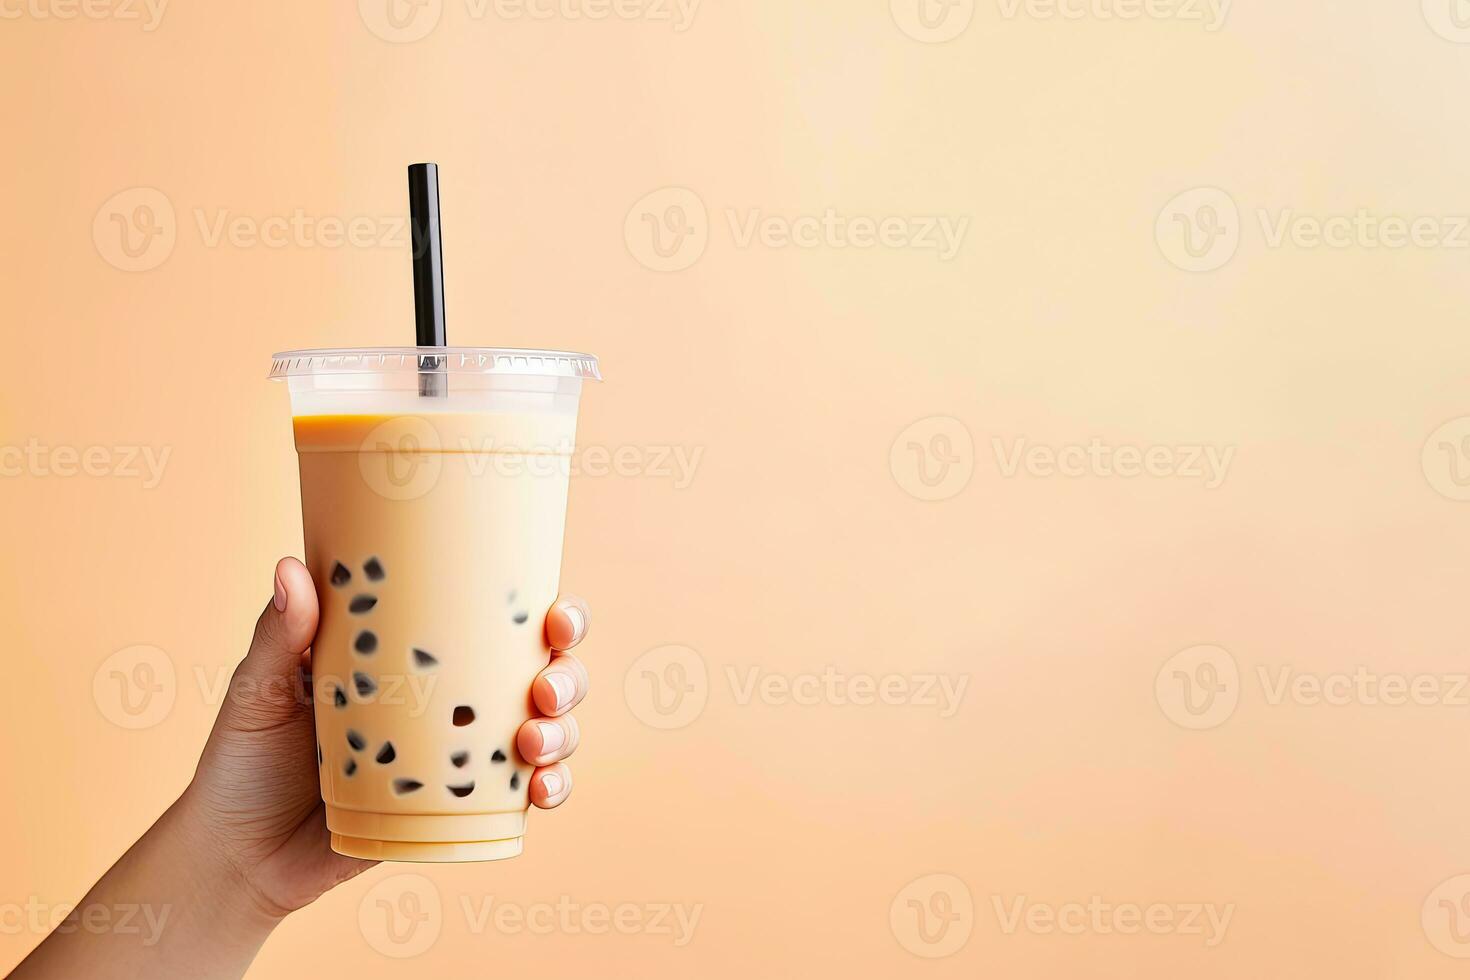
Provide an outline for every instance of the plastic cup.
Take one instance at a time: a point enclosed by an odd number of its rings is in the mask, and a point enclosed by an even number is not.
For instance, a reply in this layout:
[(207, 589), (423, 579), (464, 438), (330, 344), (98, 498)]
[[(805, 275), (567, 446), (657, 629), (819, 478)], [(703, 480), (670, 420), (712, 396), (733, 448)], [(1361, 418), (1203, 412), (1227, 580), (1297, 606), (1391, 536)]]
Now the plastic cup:
[(288, 383), (299, 460), (306, 561), (317, 587), (321, 618), (312, 653), (313, 695), (321, 789), (334, 851), (360, 858), (428, 862), (495, 860), (521, 853), (533, 767), (518, 754), (514, 734), (533, 713), (530, 684), (550, 660), (543, 620), (558, 594), (569, 473), (582, 383), (601, 379), (596, 358), (577, 353), (487, 348), (381, 348), (294, 351), (275, 355), (270, 377)]

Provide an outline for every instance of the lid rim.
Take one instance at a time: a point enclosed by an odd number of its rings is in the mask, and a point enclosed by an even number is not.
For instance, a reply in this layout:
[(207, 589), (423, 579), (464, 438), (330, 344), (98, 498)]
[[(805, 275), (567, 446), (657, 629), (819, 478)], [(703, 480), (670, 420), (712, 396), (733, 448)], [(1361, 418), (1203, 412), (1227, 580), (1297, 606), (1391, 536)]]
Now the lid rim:
[[(441, 372), (450, 374), (543, 376), (602, 381), (598, 357), (580, 352), (522, 348), (445, 346), (426, 347), (313, 348), (279, 352), (273, 355), (269, 380), (276, 381), (290, 378), (322, 375)], [(440, 362), (426, 367), (419, 362), (427, 357)]]

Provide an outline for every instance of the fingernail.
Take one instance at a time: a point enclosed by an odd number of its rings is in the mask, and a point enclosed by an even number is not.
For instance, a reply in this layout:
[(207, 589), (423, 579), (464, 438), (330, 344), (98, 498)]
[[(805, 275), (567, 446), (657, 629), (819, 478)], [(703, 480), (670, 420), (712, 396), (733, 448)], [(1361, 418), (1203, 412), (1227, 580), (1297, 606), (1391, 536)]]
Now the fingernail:
[(284, 584), (279, 575), (276, 575), (274, 581), (274, 595), (273, 602), (276, 609), (280, 612), (285, 612), (287, 605), (287, 593)]
[(573, 627), (573, 642), (579, 640), (583, 634), (585, 627), (585, 620), (581, 609), (575, 606), (566, 606), (564, 610)]
[(565, 731), (559, 724), (542, 722), (537, 725), (542, 740), (541, 755), (548, 755), (560, 749), (565, 741)]
[(548, 682), (553, 689), (557, 711), (563, 710), (570, 705), (575, 695), (575, 682), (567, 673), (559, 671), (546, 674)]
[(542, 779), (542, 783), (547, 799), (553, 799), (561, 792), (563, 785), (563, 780), (560, 774), (553, 772), (548, 772), (543, 774)]

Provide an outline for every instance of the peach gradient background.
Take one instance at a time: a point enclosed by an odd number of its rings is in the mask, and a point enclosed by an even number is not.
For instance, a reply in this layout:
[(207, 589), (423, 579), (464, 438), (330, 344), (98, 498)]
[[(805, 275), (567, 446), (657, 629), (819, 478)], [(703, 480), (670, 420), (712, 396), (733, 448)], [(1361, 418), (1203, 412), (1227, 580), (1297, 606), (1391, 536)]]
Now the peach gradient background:
[[(533, 818), (526, 856), (504, 864), (375, 870), (287, 921), (257, 960), (256, 977), (522, 976), (1449, 977), (1464, 973), (1420, 921), (1432, 890), (1470, 869), (1469, 707), (1270, 704), (1256, 671), (1463, 674), (1470, 513), (1420, 467), (1429, 434), (1470, 410), (1466, 250), (1268, 247), (1256, 212), (1449, 216), (1467, 213), (1470, 50), (1432, 31), (1418, 4), (1236, 2), (1222, 30), (1171, 20), (1042, 19), (981, 0), (966, 31), (942, 45), (907, 36), (883, 0), (705, 0), (688, 30), (649, 20), (481, 17), (454, 0), (422, 41), (385, 41), (353, 3), (173, 1), (154, 31), (124, 20), (0, 20), (3, 378), (0, 444), (169, 448), (164, 480), (26, 475), (0, 478), (5, 629), (0, 904), (73, 902), (185, 785), (217, 707), (199, 689), (241, 656), (276, 558), (302, 546), (285, 392), (264, 380), (272, 350), (404, 342), (411, 336), (410, 267), (404, 248), (208, 245), (200, 219), (403, 214), (406, 163), (433, 158), (443, 169), (450, 331), (456, 343), (558, 347), (599, 353), (609, 381), (584, 399), (582, 445), (686, 448), (704, 453), (691, 486), (655, 476), (583, 478), (573, 485), (563, 583), (593, 603), (592, 675), (571, 805)], [(915, 250), (738, 246), (725, 209), (793, 216), (833, 208), (847, 216), (944, 215), (971, 221), (954, 260)], [(1227, 480), (1001, 475), (991, 439), (1037, 443), (1235, 447)], [(969, 678), (962, 708), (738, 703), (726, 670), (808, 674), (831, 666), (866, 675), (941, 673)], [(1189, 935), (1006, 934), (994, 904), (1088, 902), (1234, 905), (1223, 943)], [(557, 903), (703, 906), (691, 943), (653, 934), (475, 933), (460, 902)], [(1243, 215), (1239, 254), (1215, 272), (1181, 272), (1155, 239), (1155, 218), (1177, 193), (1222, 187)], [(906, 426), (933, 415), (959, 419), (973, 440), (974, 477), (948, 501), (920, 502), (890, 472), (890, 447)], [(1155, 698), (1155, 675), (1175, 652), (1209, 642), (1239, 663), (1238, 709), (1212, 730), (1182, 729)], [(624, 677), (646, 651), (671, 643), (696, 649), (709, 669), (708, 707), (683, 729), (650, 728), (624, 696)], [(119, 729), (92, 698), (93, 675), (113, 652), (141, 643), (166, 651), (179, 679), (174, 707), (150, 729)], [(688, 270), (651, 272), (625, 239), (625, 218), (646, 193), (688, 187), (708, 207), (708, 249)], [(934, 872), (962, 879), (974, 901), (973, 931), (948, 958), (918, 957), (890, 926), (890, 907), (910, 881)], [(426, 874), (444, 903), (436, 941), (412, 960), (383, 955), (358, 923), (373, 888), (402, 869)], [(91, 234), (104, 202), (135, 187), (157, 188), (175, 208), (177, 245), (154, 269), (122, 272)], [(0, 935), (0, 967), (15, 963), (42, 937), (9, 921)]]

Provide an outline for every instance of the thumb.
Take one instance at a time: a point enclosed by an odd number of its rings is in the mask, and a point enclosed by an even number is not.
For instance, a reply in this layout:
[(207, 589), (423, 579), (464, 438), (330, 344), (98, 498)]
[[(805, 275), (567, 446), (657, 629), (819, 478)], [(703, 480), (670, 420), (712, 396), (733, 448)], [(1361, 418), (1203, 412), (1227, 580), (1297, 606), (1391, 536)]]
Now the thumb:
[(273, 596), (258, 619), (249, 651), (241, 668), (258, 679), (283, 677), (294, 679), (301, 665), (302, 655), (310, 646), (318, 625), (318, 600), (311, 576), (305, 566), (295, 558), (288, 557), (280, 560), (276, 566), (273, 587)]

